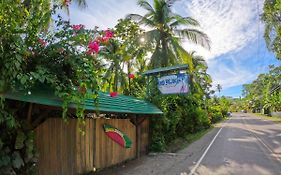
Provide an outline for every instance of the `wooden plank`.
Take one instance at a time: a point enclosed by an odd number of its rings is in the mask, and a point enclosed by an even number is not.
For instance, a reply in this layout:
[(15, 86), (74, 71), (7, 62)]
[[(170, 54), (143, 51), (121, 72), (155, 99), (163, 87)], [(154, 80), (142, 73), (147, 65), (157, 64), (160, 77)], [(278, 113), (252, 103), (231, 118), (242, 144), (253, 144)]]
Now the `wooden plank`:
[[(136, 154), (135, 143), (136, 128), (135, 127), (130, 121), (129, 119), (112, 119), (108, 120), (102, 119), (97, 119), (96, 122), (96, 130), (95, 137), (98, 138), (94, 140), (96, 140), (95, 146), (96, 148), (95, 150), (94, 163), (97, 168), (103, 168), (111, 166), (124, 161), (130, 159), (134, 158)], [(132, 141), (133, 143), (133, 147), (127, 149), (122, 147), (106, 136), (105, 132), (103, 130), (103, 124), (107, 123), (117, 128), (127, 134)]]
[(97, 160), (96, 157), (97, 159), (97, 154), (98, 154), (96, 150), (97, 148), (97, 143), (96, 145), (97, 139), (97, 134), (96, 125), (97, 121), (95, 118), (93, 121), (93, 131), (94, 129), (93, 138), (93, 154), (92, 152), (93, 160), (93, 167), (96, 168), (97, 168), (96, 162), (97, 164)]

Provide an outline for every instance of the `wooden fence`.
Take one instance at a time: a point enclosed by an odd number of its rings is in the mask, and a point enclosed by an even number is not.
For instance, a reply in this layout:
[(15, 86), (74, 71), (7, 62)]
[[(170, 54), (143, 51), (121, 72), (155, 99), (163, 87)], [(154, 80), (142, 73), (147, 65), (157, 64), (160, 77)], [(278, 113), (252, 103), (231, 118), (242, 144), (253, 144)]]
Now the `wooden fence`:
[[(128, 120), (130, 119), (110, 119), (112, 120), (98, 119), (100, 120), (96, 120), (96, 126), (95, 133), (96, 131), (95, 146), (95, 153), (94, 166), (97, 168), (103, 168), (122, 162), (126, 160), (135, 158), (136, 154), (136, 127)], [(120, 146), (114, 142), (108, 137), (104, 134), (103, 128), (102, 128), (105, 123), (113, 126), (119, 129), (128, 135), (129, 137), (132, 141), (132, 147), (127, 149)]]
[[(49, 118), (42, 124), (37, 127), (35, 131), (36, 135), (36, 144), (39, 155), (39, 160), (38, 175), (74, 175), (86, 173), (94, 170), (94, 168), (99, 169), (111, 166), (136, 157), (137, 153), (137, 136), (136, 132), (137, 130), (135, 125), (131, 123), (129, 119), (86, 119), (85, 124), (82, 128), (85, 132), (84, 136), (78, 129), (82, 127), (78, 125), (78, 121), (75, 119), (69, 119), (68, 123), (66, 123), (60, 118)], [(107, 123), (115, 127), (127, 134), (132, 141), (132, 148), (124, 148), (120, 146), (107, 137), (103, 130), (103, 124)], [(148, 140), (149, 122), (147, 118), (140, 126), (140, 132), (139, 152), (142, 154), (147, 152)]]

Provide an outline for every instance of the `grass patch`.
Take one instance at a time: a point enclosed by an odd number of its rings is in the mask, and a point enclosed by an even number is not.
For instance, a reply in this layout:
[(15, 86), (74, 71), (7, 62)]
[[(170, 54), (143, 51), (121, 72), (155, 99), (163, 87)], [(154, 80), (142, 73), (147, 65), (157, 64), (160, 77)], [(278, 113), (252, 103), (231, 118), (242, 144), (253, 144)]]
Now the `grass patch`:
[(277, 117), (272, 117), (259, 113), (253, 113), (254, 116), (259, 117), (263, 119), (268, 120), (279, 122), (281, 122), (281, 118)]
[(193, 134), (188, 134), (185, 136), (184, 137), (175, 139), (173, 142), (169, 144), (167, 149), (166, 152), (171, 152), (173, 153), (178, 151), (186, 147), (190, 144), (198, 140), (212, 129), (213, 129), (213, 126), (210, 127), (210, 128), (203, 130)]

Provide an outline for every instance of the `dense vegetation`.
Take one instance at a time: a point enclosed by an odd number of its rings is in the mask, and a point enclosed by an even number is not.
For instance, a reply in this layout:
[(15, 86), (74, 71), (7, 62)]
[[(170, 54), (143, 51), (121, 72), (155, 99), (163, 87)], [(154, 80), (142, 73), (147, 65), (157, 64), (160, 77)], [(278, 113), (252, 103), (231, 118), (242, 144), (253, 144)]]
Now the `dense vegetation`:
[[(119, 20), (117, 25), (112, 30), (87, 29), (81, 24), (72, 25), (58, 17), (51, 23), (55, 28), (49, 29), (52, 17), (57, 9), (68, 7), (70, 1), (62, 1), (37, 0), (21, 1), (4, 0), (0, 5), (0, 20), (1, 24), (0, 33), (0, 54), (1, 58), (0, 71), (0, 92), (19, 88), (26, 91), (26, 94), (31, 94), (34, 87), (47, 86), (53, 90), (57, 96), (64, 100), (62, 116), (67, 117), (67, 106), (70, 101), (79, 104), (86, 98), (98, 99), (97, 94), (90, 97), (86, 92), (91, 89), (94, 93), (101, 90), (117, 95), (121, 93), (147, 99), (156, 104), (164, 113), (163, 117), (152, 120), (152, 150), (163, 151), (171, 141), (186, 134), (193, 133), (210, 127), (211, 123), (217, 122), (225, 116), (229, 103), (223, 99), (211, 98), (211, 78), (207, 73), (207, 65), (203, 58), (193, 53), (188, 53), (181, 45), (182, 38), (186, 38), (195, 43), (209, 48), (209, 41), (207, 36), (202, 32), (196, 29), (199, 25), (197, 21), (189, 17), (182, 17), (172, 12), (173, 1), (155, 0), (152, 6), (147, 1), (139, 0), (138, 4), (148, 10), (148, 14), (144, 16), (134, 15), (129, 15), (133, 20), (127, 18)], [(1, 98), (0, 123), (0, 174), (32, 174), (37, 164), (32, 127), (26, 117), (28, 104), (11, 102)], [(162, 96), (153, 82), (147, 87), (145, 78), (139, 74), (149, 69), (184, 63), (189, 65), (187, 72), (190, 78), (190, 93), (185, 95)], [(84, 118), (83, 108), (78, 105), (76, 115), (82, 122)], [(153, 29), (150, 31), (141, 30), (142, 24), (148, 25)], [(189, 28), (177, 29), (178, 26), (184, 26)], [(147, 88), (150, 88), (151, 93), (147, 96)], [(152, 52), (152, 59), (146, 56)], [(84, 1), (76, 1), (82, 5)]]
[(267, 43), (268, 48), (273, 51), (275, 52), (276, 56), (280, 61), (281, 59), (281, 24), (280, 26), (281, 18), (281, 0), (265, 0), (264, 5), (262, 19), (264, 21), (265, 25), (265, 32), (264, 36)]
[(281, 77), (281, 67), (275, 67), (271, 66), (271, 68), (269, 72), (264, 74), (260, 74), (256, 80), (255, 80), (250, 84), (246, 84), (242, 87), (244, 88), (243, 92), (245, 97), (243, 100), (243, 104), (239, 104), (246, 110), (248, 110), (254, 112), (260, 112), (268, 114), (271, 112), (277, 111), (281, 111), (281, 91), (280, 93), (281, 86), (280, 88), (281, 81), (280, 83)]

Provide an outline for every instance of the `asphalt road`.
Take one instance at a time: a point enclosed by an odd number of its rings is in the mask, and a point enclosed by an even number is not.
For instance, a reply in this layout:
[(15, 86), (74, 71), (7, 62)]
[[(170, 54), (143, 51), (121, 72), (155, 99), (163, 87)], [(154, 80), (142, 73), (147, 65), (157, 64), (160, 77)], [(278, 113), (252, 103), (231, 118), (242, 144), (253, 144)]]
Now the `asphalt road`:
[(199, 140), (190, 145), (186, 148), (176, 153), (171, 153), (153, 154), (151, 155), (118, 167), (109, 169), (98, 174), (117, 175), (187, 175), (195, 174), (193, 175), (240, 175), (281, 175), (281, 124), (276, 122), (268, 121), (252, 116), (252, 114), (236, 113), (229, 119), (219, 125)]

